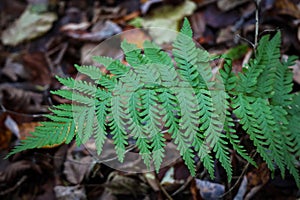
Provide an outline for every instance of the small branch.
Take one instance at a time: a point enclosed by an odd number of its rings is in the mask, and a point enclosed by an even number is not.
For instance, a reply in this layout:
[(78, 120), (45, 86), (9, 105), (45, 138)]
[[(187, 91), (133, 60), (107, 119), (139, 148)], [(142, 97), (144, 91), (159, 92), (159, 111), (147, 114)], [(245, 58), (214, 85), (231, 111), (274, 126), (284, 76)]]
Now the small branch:
[(156, 178), (156, 181), (161, 191), (165, 196), (168, 200), (173, 200), (173, 199), (170, 195), (166, 190)]
[[(229, 190), (220, 196), (218, 197), (221, 199), (225, 197), (227, 195), (234, 189), (236, 188), (241, 181), (244, 176), (244, 175), (246, 172), (250, 164), (249, 162), (248, 162), (243, 169), (241, 174), (238, 178), (234, 185), (230, 188), (229, 189)], [(252, 157), (254, 158), (256, 156), (257, 152), (256, 151)]]
[(171, 196), (174, 196), (183, 191), (190, 183), (193, 179), (193, 177), (191, 176), (189, 176), (186, 181), (181, 187), (171, 194)]
[(13, 114), (14, 115), (26, 117), (30, 117), (35, 118), (42, 117), (46, 114), (31, 114), (21, 113), (10, 110), (7, 109), (4, 105), (0, 103), (0, 114), (5, 113)]
[(18, 188), (27, 178), (27, 176), (25, 175), (23, 176), (22, 177), (14, 186), (3, 191), (0, 191), (0, 196), (2, 196), (12, 192)]
[(256, 49), (258, 44), (258, 40), (259, 26), (259, 8), (261, 0), (255, 0), (256, 5), (255, 18), (255, 31), (254, 46), (254, 51), (256, 54)]

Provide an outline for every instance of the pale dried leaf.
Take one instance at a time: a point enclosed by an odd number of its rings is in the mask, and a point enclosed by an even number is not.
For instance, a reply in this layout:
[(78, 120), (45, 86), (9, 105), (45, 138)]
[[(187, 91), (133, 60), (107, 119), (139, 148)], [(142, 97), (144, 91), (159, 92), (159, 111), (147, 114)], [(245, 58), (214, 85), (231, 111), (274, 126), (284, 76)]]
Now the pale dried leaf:
[(136, 196), (139, 194), (145, 194), (149, 190), (149, 186), (148, 186), (144, 183), (143, 182), (138, 180), (139, 179), (132, 178), (128, 176), (122, 175), (112, 172), (109, 176), (108, 179), (107, 183), (104, 184), (104, 185), (108, 191), (115, 195), (132, 195)]
[(249, 0), (219, 0), (217, 3), (219, 9), (223, 11), (227, 11), (233, 9), (242, 4), (248, 1), (251, 1)]
[(74, 160), (68, 156), (69, 159), (65, 162), (64, 167), (64, 174), (65, 174), (68, 181), (74, 184), (78, 184), (81, 183), (85, 175), (88, 174), (92, 164), (92, 159), (90, 156), (86, 156), (78, 160)]
[(7, 29), (3, 31), (1, 39), (4, 45), (12, 45), (14, 46), (25, 41), (33, 39), (42, 35), (51, 29), (52, 25), (52, 24), (57, 18), (56, 14), (48, 12), (49, 13), (35, 13), (31, 11), (30, 7), (28, 7), (22, 14), (19, 19), (18, 19), (9, 27)]
[(220, 184), (207, 181), (204, 181), (199, 179), (195, 179), (196, 181), (196, 186), (200, 191), (200, 195), (201, 195), (203, 199), (207, 200), (211, 200), (218, 199), (224, 194), (225, 190), (225, 186)]
[(75, 186), (55, 186), (54, 191), (57, 199), (60, 200), (85, 200), (87, 199), (84, 188), (83, 187)]
[[(149, 30), (149, 33), (152, 37), (154, 41), (158, 44), (168, 43), (174, 40), (176, 36), (176, 32), (178, 29), (179, 23), (181, 19), (185, 16), (187, 16), (191, 15), (196, 8), (196, 4), (193, 2), (188, 0), (184, 2), (184, 3), (177, 6), (165, 5), (160, 7), (153, 11), (153, 13), (151, 16), (144, 18), (142, 25), (146, 30)], [(170, 30), (170, 32), (166, 33), (166, 29)], [(153, 29), (153, 27), (157, 27), (159, 29)]]

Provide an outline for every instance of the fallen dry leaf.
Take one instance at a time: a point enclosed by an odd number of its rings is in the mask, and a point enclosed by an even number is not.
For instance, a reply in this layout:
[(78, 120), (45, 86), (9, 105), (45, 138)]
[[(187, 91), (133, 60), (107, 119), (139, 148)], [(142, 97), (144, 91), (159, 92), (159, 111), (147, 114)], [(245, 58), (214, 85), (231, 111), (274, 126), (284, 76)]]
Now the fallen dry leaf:
[[(188, 0), (183, 3), (176, 6), (169, 5), (165, 5), (158, 8), (154, 10), (146, 17), (142, 19), (144, 19), (142, 25), (146, 30), (148, 30), (150, 35), (157, 44), (169, 43), (175, 39), (179, 24), (183, 17), (191, 15), (196, 8), (196, 4), (193, 2)], [(165, 32), (169, 30), (171, 31), (167, 32)]]
[(75, 31), (71, 29), (63, 29), (66, 35), (72, 38), (82, 41), (97, 42), (101, 42), (101, 41), (110, 37), (121, 32), (122, 30), (118, 25), (111, 21), (107, 21), (103, 22), (100, 22), (96, 23), (92, 29), (92, 32), (84, 32), (80, 30), (79, 31)]
[(300, 83), (300, 60), (297, 60), (293, 66), (291, 66), (289, 67), (293, 69), (293, 77), (294, 81), (298, 83), (299, 85)]
[(235, 8), (240, 5), (245, 3), (246, 2), (251, 1), (249, 0), (219, 0), (217, 3), (219, 9), (223, 11), (227, 11)]
[(7, 130), (0, 128), (0, 150), (8, 149), (10, 145), (10, 142), (12, 137), (12, 133), (8, 130)]
[(90, 23), (86, 22), (82, 22), (77, 24), (75, 23), (70, 23), (65, 25), (60, 28), (60, 31), (64, 32), (73, 31), (80, 31), (78, 30), (82, 31), (87, 29), (90, 25)]
[(143, 48), (143, 44), (145, 40), (151, 40), (149, 36), (143, 31), (140, 29), (132, 29), (127, 31), (126, 31), (121, 34), (121, 38), (122, 40), (126, 39), (127, 42), (131, 43), (136, 44), (138, 48)]
[(266, 163), (262, 163), (257, 169), (255, 169), (247, 174), (248, 182), (248, 187), (252, 188), (253, 187), (263, 184), (263, 185), (267, 183), (269, 181), (270, 177), (270, 172), (268, 168), (267, 167)]
[(20, 137), (19, 139), (24, 139), (29, 136), (31, 136), (31, 134), (30, 133), (34, 131), (37, 126), (42, 125), (38, 122), (25, 122), (27, 123), (22, 123), (19, 127), (19, 131), (20, 129), (19, 133)]
[(4, 66), (1, 71), (3, 75), (7, 76), (9, 78), (14, 82), (18, 80), (18, 78), (21, 78), (25, 80), (28, 80), (30, 76), (29, 72), (25, 70), (25, 69), (23, 64), (14, 60), (15, 55), (6, 58), (6, 61)]
[(280, 14), (291, 16), (297, 19), (300, 19), (300, 10), (298, 6), (290, 0), (276, 0), (275, 3), (276, 11)]
[(4, 124), (6, 128), (18, 138), (20, 138), (20, 130), (17, 123), (13, 118), (8, 115), (5, 120)]
[[(223, 12), (219, 10), (217, 6), (213, 5), (210, 5), (205, 9), (204, 14), (205, 20), (207, 25), (209, 25), (214, 28), (219, 28), (226, 27), (226, 26), (234, 24), (240, 17), (239, 11), (233, 10), (227, 12)], [(223, 20), (220, 20), (221, 19)]]
[(46, 112), (47, 110), (45, 107), (41, 106), (41, 104), (43, 100), (43, 95), (40, 93), (34, 92), (27, 90), (20, 89), (16, 87), (15, 86), (14, 88), (12, 84), (2, 83), (4, 84), (0, 84), (0, 103), (7, 109), (14, 111), (18, 111), (32, 113), (37, 113)]
[(209, 182), (211, 181), (206, 181), (198, 179), (194, 179), (196, 180), (196, 187), (200, 190), (200, 194), (203, 199), (218, 199), (224, 194), (225, 190), (225, 186), (217, 183)]
[(85, 176), (89, 171), (91, 167), (92, 163), (92, 157), (88, 156), (82, 157), (84, 158), (76, 159), (76, 160), (72, 158), (73, 157), (69, 154), (67, 157), (68, 159), (69, 160), (65, 161), (64, 167), (64, 174), (65, 174), (68, 181), (74, 184), (78, 184), (81, 183)]
[(203, 35), (205, 31), (206, 26), (205, 19), (203, 13), (204, 12), (197, 12), (193, 14), (190, 18), (191, 23), (193, 32), (194, 32), (194, 38), (199, 39), (197, 38), (203, 37)]
[(84, 187), (76, 186), (55, 186), (54, 189), (55, 195), (58, 200), (75, 200), (73, 199), (80, 200), (86, 200), (87, 198), (86, 196)]
[(36, 13), (31, 11), (30, 6), (27, 7), (27, 8), (22, 14), (19, 19), (18, 19), (10, 26), (7, 29), (3, 31), (1, 39), (3, 43), (2, 44), (15, 46), (25, 41), (33, 39), (42, 35), (51, 29), (53, 23), (57, 18), (56, 14), (48, 12), (49, 13)]
[(140, 180), (125, 175), (121, 175), (116, 172), (113, 172), (109, 175), (108, 180), (104, 185), (107, 190), (113, 194), (118, 195), (122, 195), (120, 194), (127, 195), (131, 195), (129, 194), (136, 196), (139, 194), (147, 194), (148, 189), (149, 191), (149, 186)]
[(30, 75), (29, 79), (32, 83), (37, 84), (42, 86), (46, 86), (50, 85), (52, 76), (46, 60), (46, 58), (43, 52), (36, 52), (32, 53), (27, 53), (22, 56), (24, 67), (25, 69)]

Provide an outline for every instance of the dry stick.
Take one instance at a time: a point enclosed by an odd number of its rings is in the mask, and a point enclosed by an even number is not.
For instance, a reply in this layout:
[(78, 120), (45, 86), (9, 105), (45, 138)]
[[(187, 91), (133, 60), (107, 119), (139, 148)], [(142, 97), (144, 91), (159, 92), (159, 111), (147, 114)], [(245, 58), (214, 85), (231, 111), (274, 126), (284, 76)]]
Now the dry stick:
[(14, 115), (26, 117), (30, 117), (35, 118), (42, 117), (46, 114), (31, 114), (21, 113), (10, 110), (9, 111), (6, 107), (5, 108), (3, 104), (0, 104), (0, 114), (5, 113), (9, 113)]
[[(195, 177), (189, 176), (185, 182), (181, 187), (171, 194), (171, 196), (174, 196), (181, 192), (185, 189), (186, 189), (186, 188), (194, 178)], [(204, 169), (203, 172), (199, 174), (200, 178), (202, 178), (207, 171), (204, 167)], [(201, 165), (201, 164), (200, 160), (197, 164), (196, 169), (196, 171), (198, 171)]]
[[(250, 164), (248, 161), (247, 163), (243, 169), (241, 174), (238, 178), (238, 179), (234, 185), (225, 193), (220, 196), (219, 197), (219, 198), (223, 198), (228, 194), (241, 182), (242, 178), (246, 172), (246, 171), (248, 168)], [(256, 156), (257, 152), (255, 152), (252, 157), (254, 158)]]
[(181, 187), (171, 194), (171, 196), (174, 196), (186, 189), (186, 188), (194, 178), (195, 177), (189, 176), (186, 181)]
[(258, 40), (259, 24), (259, 8), (261, 0), (256, 0), (255, 4), (256, 3), (255, 19), (255, 31), (254, 46), (254, 52), (256, 55), (256, 49), (258, 44)]
[(12, 192), (18, 188), (28, 177), (26, 175), (22, 176), (22, 177), (14, 186), (3, 191), (0, 191), (0, 196), (2, 196)]
[(173, 199), (170, 195), (162, 185), (159, 180), (155, 179), (157, 184), (158, 184), (158, 186), (162, 192), (168, 200), (173, 200)]

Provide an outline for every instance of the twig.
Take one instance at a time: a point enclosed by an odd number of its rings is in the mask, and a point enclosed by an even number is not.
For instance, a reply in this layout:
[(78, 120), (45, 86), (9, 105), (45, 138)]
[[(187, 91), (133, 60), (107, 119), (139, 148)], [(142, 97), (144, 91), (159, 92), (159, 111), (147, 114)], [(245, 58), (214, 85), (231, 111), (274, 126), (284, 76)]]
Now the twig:
[(178, 189), (174, 192), (173, 192), (171, 196), (174, 196), (183, 191), (190, 183), (193, 179), (193, 177), (191, 176), (189, 176), (184, 184)]
[[(234, 189), (240, 182), (245, 173), (248, 168), (250, 164), (249, 161), (245, 166), (241, 174), (236, 182), (227, 192), (220, 196), (218, 197), (221, 199), (222, 199)], [(256, 151), (252, 157), (255, 157), (257, 153)]]
[(23, 176), (22, 177), (14, 186), (3, 191), (0, 191), (0, 196), (2, 196), (12, 192), (18, 188), (27, 178), (27, 176), (25, 175)]
[(155, 179), (160, 189), (166, 197), (168, 200), (173, 200), (173, 199), (161, 184), (157, 179)]
[[(176, 195), (184, 190), (185, 190), (185, 189), (190, 183), (194, 178), (195, 177), (189, 176), (183, 185), (178, 189), (174, 192), (173, 192), (171, 196), (175, 196)], [(205, 168), (204, 169), (202, 173), (200, 173), (200, 178), (202, 178), (206, 172), (207, 172)], [(201, 165), (201, 162), (198, 162), (196, 167), (196, 171), (198, 171)]]
[(258, 40), (259, 24), (259, 8), (261, 0), (255, 0), (256, 5), (255, 18), (255, 31), (254, 46), (254, 52), (256, 55), (256, 49), (258, 44)]
[(6, 107), (5, 108), (3, 104), (0, 104), (0, 114), (3, 113), (9, 113), (14, 115), (26, 117), (30, 117), (35, 118), (42, 117), (46, 114), (31, 114), (21, 113), (10, 110), (9, 111)]
[(256, 49), (254, 48), (256, 48), (255, 45), (256, 44), (254, 44), (249, 40), (245, 38), (238, 34), (236, 34), (236, 37), (244, 41), (252, 46), (252, 48)]

